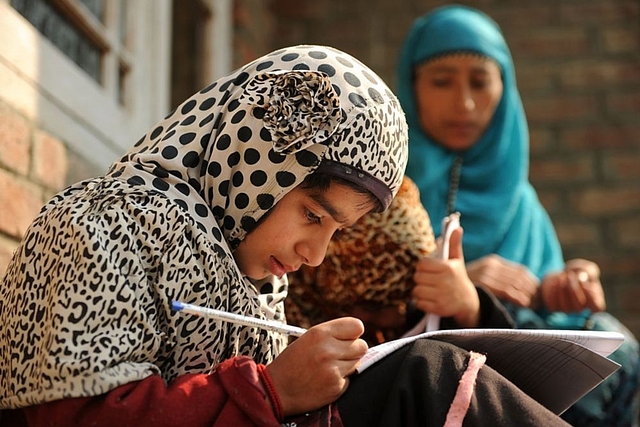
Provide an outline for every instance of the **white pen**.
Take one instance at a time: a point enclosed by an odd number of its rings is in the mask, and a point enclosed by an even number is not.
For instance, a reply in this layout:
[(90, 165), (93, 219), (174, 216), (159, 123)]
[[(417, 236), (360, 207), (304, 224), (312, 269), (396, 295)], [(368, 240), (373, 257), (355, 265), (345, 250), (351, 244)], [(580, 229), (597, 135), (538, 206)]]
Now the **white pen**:
[[(440, 256), (442, 260), (449, 260), (449, 242), (452, 232), (456, 229), (460, 227), (460, 213), (456, 212), (444, 217), (442, 224), (442, 230), (441, 251)], [(440, 326), (440, 316), (429, 313), (427, 315), (426, 332), (430, 332), (438, 330)]]
[(247, 326), (260, 328), (298, 337), (305, 333), (306, 329), (294, 326), (288, 325), (284, 323), (276, 321), (265, 320), (215, 309), (199, 306), (178, 301), (172, 301), (172, 309), (177, 312), (183, 312), (213, 319), (230, 322)]

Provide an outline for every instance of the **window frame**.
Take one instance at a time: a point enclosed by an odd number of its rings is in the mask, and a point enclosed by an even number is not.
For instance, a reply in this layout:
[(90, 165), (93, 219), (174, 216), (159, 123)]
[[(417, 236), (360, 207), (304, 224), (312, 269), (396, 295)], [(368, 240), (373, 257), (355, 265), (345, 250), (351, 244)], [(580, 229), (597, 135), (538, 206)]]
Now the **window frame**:
[[(117, 76), (104, 74), (103, 82), (96, 82), (46, 38), (9, 4), (9, 0), (0, 0), (0, 99), (23, 114), (40, 128), (49, 132), (66, 143), (68, 147), (92, 164), (102, 173), (112, 161), (119, 157), (151, 126), (168, 112), (169, 86), (170, 34), (165, 29), (171, 26), (171, 0), (142, 0), (128, 1), (130, 22), (135, 22), (136, 31), (128, 33), (131, 37), (126, 51), (113, 47), (119, 44), (112, 41), (110, 50), (105, 53), (103, 67), (118, 71), (121, 65), (129, 67), (126, 95), (123, 106), (119, 101)], [(108, 15), (118, 10), (112, 5), (119, 0), (106, 0), (106, 20), (114, 18)], [(119, 33), (106, 24), (106, 37), (119, 40)], [(70, 4), (74, 1), (64, 0)]]

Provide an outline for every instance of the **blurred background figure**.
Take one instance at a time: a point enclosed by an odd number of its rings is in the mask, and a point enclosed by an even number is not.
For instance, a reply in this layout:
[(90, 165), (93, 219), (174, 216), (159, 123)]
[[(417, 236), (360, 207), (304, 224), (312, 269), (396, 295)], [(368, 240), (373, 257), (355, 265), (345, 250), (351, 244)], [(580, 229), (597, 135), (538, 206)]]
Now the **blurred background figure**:
[[(638, 407), (637, 393), (640, 370), (638, 363), (638, 343), (632, 333), (605, 310), (606, 304), (598, 266), (591, 261), (576, 259), (565, 264), (561, 247), (550, 219), (528, 179), (529, 157), (529, 138), (527, 121), (516, 83), (515, 72), (509, 49), (498, 25), (483, 12), (463, 6), (445, 6), (417, 19), (407, 35), (398, 66), (398, 93), (410, 127), (410, 151), (407, 175), (415, 181), (420, 191), (422, 202), (432, 218), (441, 218), (453, 212), (460, 212), (464, 237), (462, 245), (471, 280), (496, 295), (507, 305), (520, 328), (613, 330), (626, 334), (626, 342), (610, 357), (622, 365), (621, 369), (563, 415), (566, 420), (575, 425), (627, 426), (636, 423)], [(434, 223), (435, 236), (441, 233), (439, 225)], [(435, 262), (427, 258), (420, 263)]]

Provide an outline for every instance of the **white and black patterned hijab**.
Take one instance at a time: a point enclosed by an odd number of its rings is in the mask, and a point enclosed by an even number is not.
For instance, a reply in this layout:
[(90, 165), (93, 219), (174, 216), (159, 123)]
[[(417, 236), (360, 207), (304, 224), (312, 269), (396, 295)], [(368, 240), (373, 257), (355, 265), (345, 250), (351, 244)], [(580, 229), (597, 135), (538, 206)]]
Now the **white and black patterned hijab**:
[(273, 52), (218, 80), (187, 100), (146, 135), (111, 169), (110, 174), (127, 178), (132, 183), (146, 184), (176, 200), (192, 213), (202, 227), (215, 234), (219, 227), (231, 249), (235, 249), (266, 212), (322, 163), (324, 168), (359, 183), (374, 193), (386, 208), (400, 186), (407, 161), (407, 129), (404, 115), (394, 95), (377, 75), (355, 58), (334, 48), (319, 46), (296, 46)]
[(102, 394), (122, 384), (159, 374), (168, 382), (185, 373), (204, 372), (235, 353), (250, 356), (258, 363), (269, 363), (286, 344), (286, 335), (240, 325), (172, 312), (169, 301), (174, 299), (256, 317), (283, 320), (283, 300), (287, 291), (286, 279), (273, 277), (256, 284), (243, 277), (231, 253), (260, 220), (288, 192), (315, 170), (325, 170), (361, 184), (388, 206), (400, 186), (407, 161), (407, 129), (403, 113), (395, 97), (377, 75), (354, 58), (333, 48), (317, 46), (297, 46), (270, 53), (195, 94), (159, 123), (102, 177), (73, 185), (55, 196), (34, 220), (8, 268), (0, 289), (0, 409), (30, 405), (63, 398)]

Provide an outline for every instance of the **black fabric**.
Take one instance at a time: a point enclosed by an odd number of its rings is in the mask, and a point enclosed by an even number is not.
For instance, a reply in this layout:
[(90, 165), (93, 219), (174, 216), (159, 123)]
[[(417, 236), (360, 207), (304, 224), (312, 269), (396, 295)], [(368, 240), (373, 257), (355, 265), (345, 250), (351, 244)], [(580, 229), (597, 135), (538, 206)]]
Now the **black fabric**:
[[(476, 327), (483, 328), (508, 328), (510, 329), (515, 327), (515, 322), (504, 305), (492, 294), (479, 287), (476, 287), (480, 303), (480, 324)], [(461, 328), (451, 317), (441, 318), (441, 329), (456, 329)]]
[[(354, 375), (347, 391), (337, 402), (340, 415), (345, 427), (403, 426), (440, 427), (444, 424), (449, 407), (455, 395), (459, 380), (467, 366), (470, 353), (447, 343), (425, 339), (419, 339), (388, 356), (360, 374)], [(564, 421), (528, 396), (487, 365), (480, 370), (471, 404), (463, 426), (495, 426), (544, 427), (569, 426)]]

